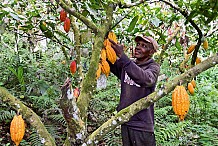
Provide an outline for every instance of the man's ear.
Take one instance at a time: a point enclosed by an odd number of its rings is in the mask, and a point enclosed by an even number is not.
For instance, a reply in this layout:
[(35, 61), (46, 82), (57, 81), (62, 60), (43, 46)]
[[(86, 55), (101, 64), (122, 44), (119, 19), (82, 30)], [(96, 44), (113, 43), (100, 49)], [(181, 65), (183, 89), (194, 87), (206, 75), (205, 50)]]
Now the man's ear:
[(153, 50), (152, 48), (149, 53), (150, 56), (152, 56), (155, 52), (154, 48)]

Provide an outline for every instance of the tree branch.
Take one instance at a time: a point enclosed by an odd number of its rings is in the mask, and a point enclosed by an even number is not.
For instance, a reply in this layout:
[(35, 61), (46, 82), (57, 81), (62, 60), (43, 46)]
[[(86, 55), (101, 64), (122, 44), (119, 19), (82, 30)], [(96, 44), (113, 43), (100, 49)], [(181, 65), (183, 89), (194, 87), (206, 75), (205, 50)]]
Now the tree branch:
[(105, 36), (109, 30), (111, 26), (113, 18), (113, 9), (114, 9), (113, 5), (108, 5), (106, 8), (106, 18), (105, 22), (99, 30), (100, 31), (96, 34), (95, 35), (91, 58), (90, 62), (90, 66), (88, 71), (84, 79), (81, 84), (81, 93), (78, 99), (78, 107), (80, 108), (81, 112), (81, 116), (83, 121), (86, 121), (87, 116), (87, 112), (89, 104), (92, 94), (95, 89), (96, 85), (96, 72), (98, 67), (100, 54), (100, 50), (102, 49)]
[(56, 0), (57, 3), (70, 14), (74, 16), (80, 20), (95, 33), (97, 33), (99, 30), (97, 26), (92, 22), (81, 14), (77, 12), (68, 6), (66, 1), (64, 0)]
[(97, 143), (101, 138), (109, 132), (116, 128), (118, 126), (128, 121), (130, 118), (132, 116), (138, 112), (148, 107), (152, 104), (171, 92), (175, 87), (181, 83), (182, 84), (189, 82), (196, 76), (202, 72), (218, 64), (218, 53), (216, 54), (197, 65), (186, 72), (176, 77), (170, 82), (169, 82), (159, 89), (148, 96), (141, 99), (137, 101), (131, 105), (120, 111), (113, 117), (103, 124), (89, 136), (84, 144), (88, 145), (92, 145)]
[(32, 110), (26, 106), (18, 99), (9, 93), (6, 88), (0, 87), (0, 99), (2, 99), (4, 103), (10, 104), (9, 105), (9, 106), (16, 110), (20, 109), (19, 110), (19, 111), (25, 119), (31, 126), (37, 130), (37, 132), (44, 143), (42, 143), (46, 146), (56, 146), (55, 142), (53, 138), (48, 132), (44, 125), (40, 119), (40, 117)]
[[(77, 64), (81, 64), (81, 41), (80, 43), (81, 38), (81, 34), (79, 29), (76, 24), (74, 17), (75, 16), (71, 16), (70, 19), (71, 19), (71, 23), (73, 30), (74, 34), (75, 46), (76, 56), (76, 60)], [(81, 65), (79, 66), (78, 67), (79, 76), (81, 77), (81, 81), (83, 79), (83, 75), (82, 70), (83, 70)], [(71, 56), (73, 55), (71, 52)], [(80, 84), (80, 81), (79, 82)]]
[[(80, 116), (80, 111), (78, 107), (77, 108), (76, 97), (74, 97), (72, 88), (71, 84), (71, 80), (68, 78), (65, 82), (61, 89), (62, 93), (62, 96), (60, 100), (60, 106), (62, 110), (64, 117), (67, 123), (67, 137), (65, 141), (65, 145), (79, 145), (84, 138), (85, 138), (84, 133), (85, 135), (84, 129), (85, 131), (85, 125)], [(75, 141), (76, 140), (78, 141)]]

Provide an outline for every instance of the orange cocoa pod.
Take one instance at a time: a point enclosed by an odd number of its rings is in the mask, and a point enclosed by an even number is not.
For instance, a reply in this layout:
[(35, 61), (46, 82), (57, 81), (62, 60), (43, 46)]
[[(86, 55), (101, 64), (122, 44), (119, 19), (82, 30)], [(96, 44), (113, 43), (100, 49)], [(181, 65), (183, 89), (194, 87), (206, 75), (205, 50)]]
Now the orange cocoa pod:
[(64, 22), (64, 28), (65, 32), (67, 32), (68, 33), (70, 29), (70, 19), (67, 17)]
[(203, 47), (206, 51), (208, 48), (208, 42), (209, 41), (205, 40), (203, 42)]
[(116, 43), (118, 43), (116, 36), (114, 32), (110, 31), (108, 35), (108, 38), (112, 40)]
[(106, 76), (107, 78), (110, 73), (110, 67), (107, 61), (105, 60), (101, 60), (101, 66), (102, 64), (101, 68), (102, 74), (103, 72)]
[(176, 86), (176, 87), (173, 92), (172, 95), (172, 104), (173, 110), (178, 117), (179, 117), (180, 121), (183, 121), (189, 110), (190, 104), (188, 93), (187, 94), (186, 90), (184, 86)]
[(72, 75), (75, 74), (77, 68), (76, 61), (75, 60), (71, 62), (70, 67), (70, 71)]
[(96, 74), (96, 78), (97, 80), (100, 76), (102, 71), (101, 72), (102, 68), (101, 70), (102, 66), (101, 63), (99, 63), (98, 68)]
[(111, 46), (111, 44), (109, 40), (110, 39), (105, 39), (104, 42), (104, 47), (109, 46)]
[(195, 89), (196, 85), (196, 84), (195, 80), (193, 80), (189, 83), (191, 83)]
[(188, 83), (188, 89), (191, 95), (194, 95), (194, 88), (192, 84), (190, 83)]
[(60, 21), (63, 22), (66, 20), (67, 14), (63, 8), (60, 12)]
[(188, 54), (189, 54), (195, 49), (196, 45), (194, 44), (193, 44), (188, 48), (187, 53)]
[(74, 95), (76, 102), (80, 94), (80, 91), (78, 87), (76, 87), (73, 91), (73, 97)]
[(101, 51), (101, 58), (102, 60), (106, 60), (107, 55), (106, 54), (106, 50), (103, 48)]
[(22, 115), (15, 115), (12, 120), (10, 126), (10, 135), (12, 140), (12, 142), (13, 140), (16, 145), (17, 146), (19, 145), (22, 140), (25, 133), (25, 123), (23, 119), (22, 120)]
[(196, 65), (202, 62), (201, 61), (201, 60), (198, 56), (196, 59)]
[(115, 63), (117, 58), (116, 53), (112, 47), (110, 46), (106, 46), (106, 54), (109, 62), (110, 61), (113, 65)]

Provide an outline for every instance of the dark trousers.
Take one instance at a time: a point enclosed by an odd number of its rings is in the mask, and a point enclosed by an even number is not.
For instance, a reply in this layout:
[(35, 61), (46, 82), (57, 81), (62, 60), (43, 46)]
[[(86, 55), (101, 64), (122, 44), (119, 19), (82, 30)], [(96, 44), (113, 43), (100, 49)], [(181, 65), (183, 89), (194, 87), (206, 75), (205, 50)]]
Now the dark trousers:
[(132, 129), (125, 125), (122, 125), (121, 127), (121, 131), (123, 146), (155, 146), (156, 144), (155, 140), (155, 136), (153, 132), (148, 132), (136, 130)]

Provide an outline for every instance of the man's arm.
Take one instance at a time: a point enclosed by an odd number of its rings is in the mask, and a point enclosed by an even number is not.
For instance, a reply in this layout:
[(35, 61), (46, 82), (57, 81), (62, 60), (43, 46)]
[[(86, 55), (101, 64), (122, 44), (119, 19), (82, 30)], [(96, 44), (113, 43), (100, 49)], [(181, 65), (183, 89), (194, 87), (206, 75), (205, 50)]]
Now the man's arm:
[(144, 86), (149, 87), (154, 85), (157, 81), (160, 70), (160, 66), (159, 65), (155, 63), (151, 63), (147, 69), (145, 69), (141, 68), (134, 63), (135, 62), (132, 62), (130, 63), (124, 67), (124, 69), (132, 80), (134, 80), (134, 82), (142, 86)]

